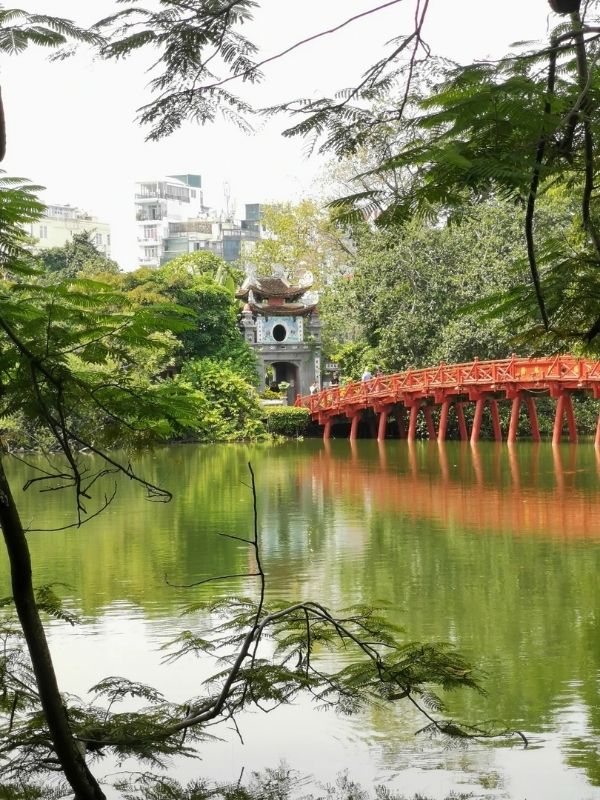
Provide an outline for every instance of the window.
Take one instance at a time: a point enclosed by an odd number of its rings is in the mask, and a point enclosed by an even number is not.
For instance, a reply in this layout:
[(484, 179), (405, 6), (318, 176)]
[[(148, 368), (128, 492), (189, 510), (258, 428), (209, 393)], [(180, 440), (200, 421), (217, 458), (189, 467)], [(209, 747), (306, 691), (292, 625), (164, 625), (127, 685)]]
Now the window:
[(110, 247), (111, 243), (111, 235), (109, 234), (107, 234), (107, 246)]
[(158, 255), (158, 247), (145, 247), (144, 249), (146, 258), (156, 258)]
[(39, 237), (40, 239), (44, 239), (48, 238), (48, 231), (47, 226), (43, 225), (40, 225), (39, 232)]
[(192, 188), (191, 192), (191, 196), (192, 198), (196, 198), (196, 190), (193, 190)]
[(96, 233), (95, 236), (95, 242), (96, 246), (101, 246), (103, 243), (103, 238), (101, 233)]
[(274, 339), (278, 342), (282, 342), (286, 339), (287, 331), (284, 325), (278, 324), (274, 326), (272, 333)]
[(157, 230), (156, 226), (144, 226), (144, 239), (155, 240), (157, 239)]

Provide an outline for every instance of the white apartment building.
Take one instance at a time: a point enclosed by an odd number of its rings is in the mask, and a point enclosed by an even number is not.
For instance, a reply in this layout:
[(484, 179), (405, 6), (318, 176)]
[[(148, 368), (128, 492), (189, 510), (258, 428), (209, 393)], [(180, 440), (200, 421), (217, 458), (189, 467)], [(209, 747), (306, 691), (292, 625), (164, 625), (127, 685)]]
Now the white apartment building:
[(40, 219), (28, 226), (28, 232), (34, 240), (33, 251), (63, 246), (72, 239), (74, 234), (89, 232), (95, 245), (99, 251), (109, 258), (111, 249), (111, 231), (109, 225), (70, 205), (48, 205)]
[(204, 208), (200, 175), (188, 174), (169, 176), (155, 180), (136, 182), (135, 201), (137, 227), (138, 261), (139, 266), (157, 267), (166, 261), (166, 243), (170, 234), (170, 225), (183, 223), (191, 219), (198, 219), (207, 212)]
[(139, 266), (156, 268), (181, 255), (201, 251), (211, 252), (229, 262), (240, 260), (243, 245), (250, 245), (260, 237), (260, 204), (246, 205), (246, 219), (240, 222), (220, 218), (203, 205), (201, 176), (196, 174), (183, 174), (136, 183), (135, 199)]

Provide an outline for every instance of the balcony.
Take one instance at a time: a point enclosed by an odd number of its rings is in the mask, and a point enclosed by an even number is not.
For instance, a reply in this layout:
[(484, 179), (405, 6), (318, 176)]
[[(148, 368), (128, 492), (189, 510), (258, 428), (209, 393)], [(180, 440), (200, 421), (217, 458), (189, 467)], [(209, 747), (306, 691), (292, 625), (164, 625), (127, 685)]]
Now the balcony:
[(147, 208), (143, 210), (138, 210), (136, 213), (136, 220), (141, 221), (148, 222), (159, 221), (165, 218), (166, 212), (162, 210), (158, 209), (151, 209)]

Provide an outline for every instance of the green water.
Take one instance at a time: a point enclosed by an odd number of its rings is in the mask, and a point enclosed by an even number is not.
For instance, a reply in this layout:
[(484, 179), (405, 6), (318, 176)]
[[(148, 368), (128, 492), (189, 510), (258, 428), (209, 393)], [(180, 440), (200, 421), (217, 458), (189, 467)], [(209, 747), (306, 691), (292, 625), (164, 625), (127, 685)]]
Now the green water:
[[(526, 751), (515, 742), (499, 748), (475, 744), (458, 749), (412, 735), (423, 723), (407, 708), (377, 709), (353, 719), (315, 711), (306, 703), (268, 715), (248, 714), (240, 721), (245, 745), (229, 730), (219, 731), (225, 741), (207, 746), (203, 763), (175, 763), (177, 775), (236, 779), (242, 766), (249, 770), (277, 764), (281, 758), (301, 771), (329, 779), (346, 766), (357, 780), (385, 782), (410, 794), (419, 791), (439, 798), (452, 788), (478, 797), (543, 798), (600, 798), (600, 582), (600, 468), (593, 446), (553, 449), (548, 445), (479, 446), (420, 444), (333, 441), (326, 450), (319, 440), (273, 446), (167, 447), (138, 459), (136, 466), (145, 477), (174, 491), (172, 504), (149, 503), (132, 483), (120, 481), (118, 499), (103, 515), (80, 530), (29, 534), (37, 583), (55, 582), (84, 620), (77, 628), (53, 622), (49, 632), (63, 689), (80, 693), (106, 674), (121, 674), (152, 682), (179, 700), (199, 693), (199, 682), (210, 668), (198, 660), (163, 668), (158, 648), (189, 622), (178, 618), (182, 605), (195, 597), (253, 592), (254, 584), (247, 578), (201, 587), (193, 596), (166, 583), (188, 583), (215, 575), (245, 572), (252, 564), (246, 547), (216, 534), (249, 535), (253, 520), (246, 462), (251, 461), (256, 473), (263, 558), (272, 597), (317, 598), (332, 608), (381, 601), (391, 603), (393, 620), (403, 626), (409, 639), (450, 641), (487, 672), (485, 697), (467, 692), (449, 697), (452, 715), (474, 722), (493, 719), (526, 732), (532, 743)], [(18, 491), (22, 514), (30, 528), (55, 527), (72, 520), (67, 494), (31, 495)], [(30, 476), (27, 467), (15, 462), (10, 471), (17, 487)], [(5, 558), (0, 555), (0, 597), (10, 593)]]

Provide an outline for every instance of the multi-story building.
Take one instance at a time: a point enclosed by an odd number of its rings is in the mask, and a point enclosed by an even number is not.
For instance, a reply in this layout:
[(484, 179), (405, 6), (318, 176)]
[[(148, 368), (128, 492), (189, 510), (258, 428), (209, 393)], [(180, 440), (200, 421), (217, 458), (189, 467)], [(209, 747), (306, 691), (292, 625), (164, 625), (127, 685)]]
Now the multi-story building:
[(47, 205), (43, 215), (38, 221), (29, 225), (29, 233), (34, 241), (32, 248), (34, 252), (44, 249), (63, 246), (72, 239), (74, 234), (89, 232), (94, 243), (99, 251), (109, 258), (111, 249), (111, 231), (109, 225), (70, 205)]
[[(138, 248), (138, 262), (140, 266), (157, 267), (181, 255), (198, 251), (211, 252), (229, 262), (239, 260), (242, 254), (242, 242), (254, 242), (260, 235), (260, 225), (253, 227), (244, 227), (245, 219), (241, 224), (228, 219), (220, 219), (203, 205), (201, 175), (188, 174), (171, 176), (158, 180), (137, 183), (135, 196)], [(253, 208), (256, 219), (260, 220), (260, 206), (246, 206), (246, 211)], [(254, 225), (254, 216), (251, 221)]]
[(174, 255), (166, 256), (171, 225), (181, 225), (188, 220), (201, 218), (206, 212), (203, 203), (201, 176), (194, 174), (168, 176), (161, 179), (136, 183), (135, 199), (138, 251), (138, 262), (140, 266), (158, 267)]

